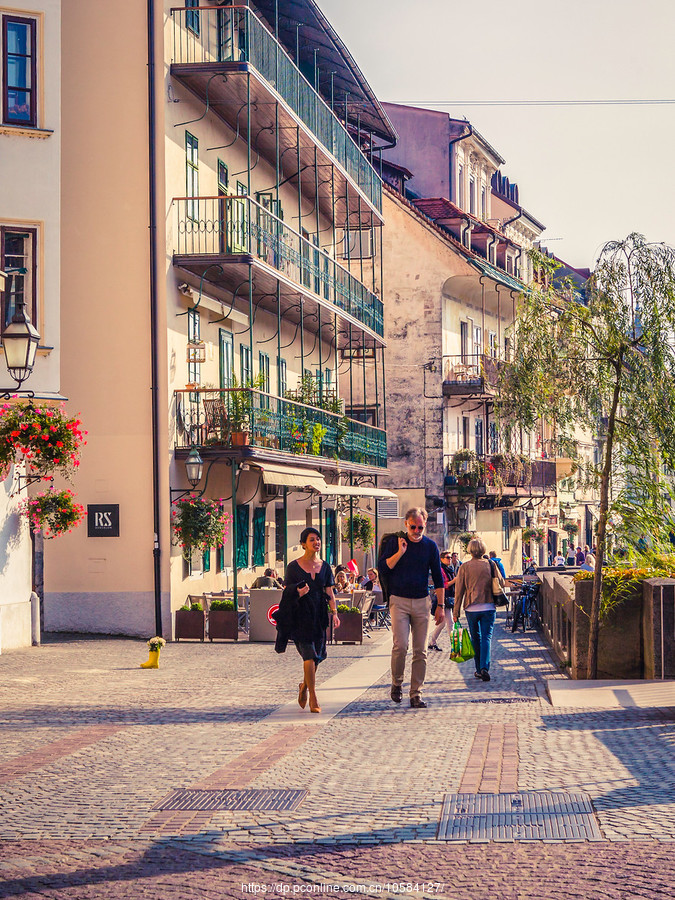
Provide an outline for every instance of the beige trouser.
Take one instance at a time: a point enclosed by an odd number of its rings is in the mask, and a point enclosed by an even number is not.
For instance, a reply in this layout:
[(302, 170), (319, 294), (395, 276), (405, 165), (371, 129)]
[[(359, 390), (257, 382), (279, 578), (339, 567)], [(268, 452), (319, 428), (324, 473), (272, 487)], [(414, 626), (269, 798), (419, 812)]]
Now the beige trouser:
[(431, 600), (428, 595), (418, 599), (412, 599), (391, 595), (389, 603), (393, 642), (391, 661), (392, 686), (402, 686), (410, 631), (412, 627), (412, 646), (413, 650), (411, 675), (410, 698), (419, 697), (425, 680), (427, 655), (426, 649)]

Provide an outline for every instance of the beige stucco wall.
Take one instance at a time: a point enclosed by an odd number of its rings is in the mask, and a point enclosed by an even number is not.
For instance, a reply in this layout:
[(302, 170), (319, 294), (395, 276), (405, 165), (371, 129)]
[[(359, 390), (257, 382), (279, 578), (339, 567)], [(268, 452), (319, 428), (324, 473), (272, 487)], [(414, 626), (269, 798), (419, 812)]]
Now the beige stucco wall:
[[(15, 0), (10, 4), (0, 4), (0, 17), (5, 13), (32, 18), (36, 21), (37, 81), (37, 125), (35, 129), (0, 125), (0, 153), (2, 173), (0, 180), (0, 224), (37, 228), (36, 281), (38, 316), (34, 323), (41, 336), (41, 345), (33, 372), (23, 389), (32, 389), (37, 395), (58, 393), (60, 385), (59, 361), (60, 355), (59, 273), (60, 267), (60, 179), (61, 93), (59, 76), (61, 52), (61, 0), (43, 0), (37, 3)], [(18, 484), (11, 472), (5, 482), (0, 484), (0, 649), (30, 646), (31, 541), (28, 528), (17, 512), (19, 502), (27, 493), (11, 497)], [(0, 385), (9, 387), (11, 380), (5, 368), (4, 354), (0, 352), (1, 366)]]
[[(146, 634), (154, 629), (153, 586), (153, 554), (149, 263), (147, 66), (145, 8), (129, 0), (110, 5), (65, 0), (63, 7), (63, 254), (62, 259), (63, 389), (71, 412), (79, 412), (89, 434), (75, 486), (81, 503), (120, 503), (120, 538), (87, 538), (86, 524), (45, 548), (45, 627)], [(160, 343), (160, 433), (166, 433), (168, 423), (165, 343)], [(168, 475), (166, 463), (161, 469), (164, 514), (160, 534), (163, 548), (168, 548)], [(165, 321), (160, 283), (160, 332)], [(158, 129), (162, 129), (163, 103), (158, 103)], [(158, 165), (162, 166), (162, 146), (159, 142)], [(165, 574), (162, 589), (169, 590)], [(158, 84), (163, 74), (158, 65)]]

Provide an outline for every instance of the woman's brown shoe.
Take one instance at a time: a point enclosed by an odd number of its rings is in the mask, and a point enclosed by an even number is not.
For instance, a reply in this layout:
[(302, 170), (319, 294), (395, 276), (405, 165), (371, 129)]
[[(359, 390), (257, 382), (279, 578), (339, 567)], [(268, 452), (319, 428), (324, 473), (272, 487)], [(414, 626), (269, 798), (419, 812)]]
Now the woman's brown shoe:
[(308, 688), (304, 683), (300, 683), (299, 686), (298, 701), (299, 705), (303, 710), (307, 704), (308, 692)]

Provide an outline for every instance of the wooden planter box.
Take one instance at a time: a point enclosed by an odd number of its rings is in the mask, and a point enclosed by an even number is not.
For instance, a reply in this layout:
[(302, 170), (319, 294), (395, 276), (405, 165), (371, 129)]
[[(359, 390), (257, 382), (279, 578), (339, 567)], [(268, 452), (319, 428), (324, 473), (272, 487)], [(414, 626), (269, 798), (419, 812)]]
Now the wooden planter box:
[(332, 628), (332, 642), (355, 643), (363, 643), (363, 619), (361, 611), (354, 613), (339, 613), (340, 625), (338, 628)]
[(196, 639), (201, 641), (205, 641), (205, 628), (206, 622), (204, 610), (184, 610), (178, 609), (175, 614), (175, 640), (186, 639)]
[(209, 637), (210, 641), (217, 640), (238, 640), (238, 612), (234, 610), (210, 610), (208, 615), (209, 629)]

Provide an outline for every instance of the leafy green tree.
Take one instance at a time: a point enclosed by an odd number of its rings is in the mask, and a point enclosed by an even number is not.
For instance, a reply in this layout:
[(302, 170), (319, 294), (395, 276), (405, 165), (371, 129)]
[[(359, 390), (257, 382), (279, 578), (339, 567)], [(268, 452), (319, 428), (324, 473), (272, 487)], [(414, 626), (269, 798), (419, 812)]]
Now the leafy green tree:
[[(506, 433), (514, 424), (533, 431), (543, 419), (557, 436), (558, 452), (577, 459), (578, 477), (599, 489), (599, 519), (597, 529), (597, 553), (590, 621), (588, 677), (596, 678), (602, 591), (602, 567), (608, 552), (608, 522), (624, 540), (640, 543), (647, 535), (654, 549), (667, 545), (674, 528), (669, 502), (671, 490), (666, 472), (675, 470), (675, 250), (667, 245), (647, 243), (640, 234), (631, 234), (624, 240), (605, 244), (582, 298), (570, 282), (556, 282), (556, 263), (540, 254), (532, 254), (540, 277), (520, 299), (512, 337), (513, 354), (501, 372), (498, 411)], [(598, 466), (585, 464), (579, 455), (573, 435), (580, 428), (597, 436), (601, 458)]]

